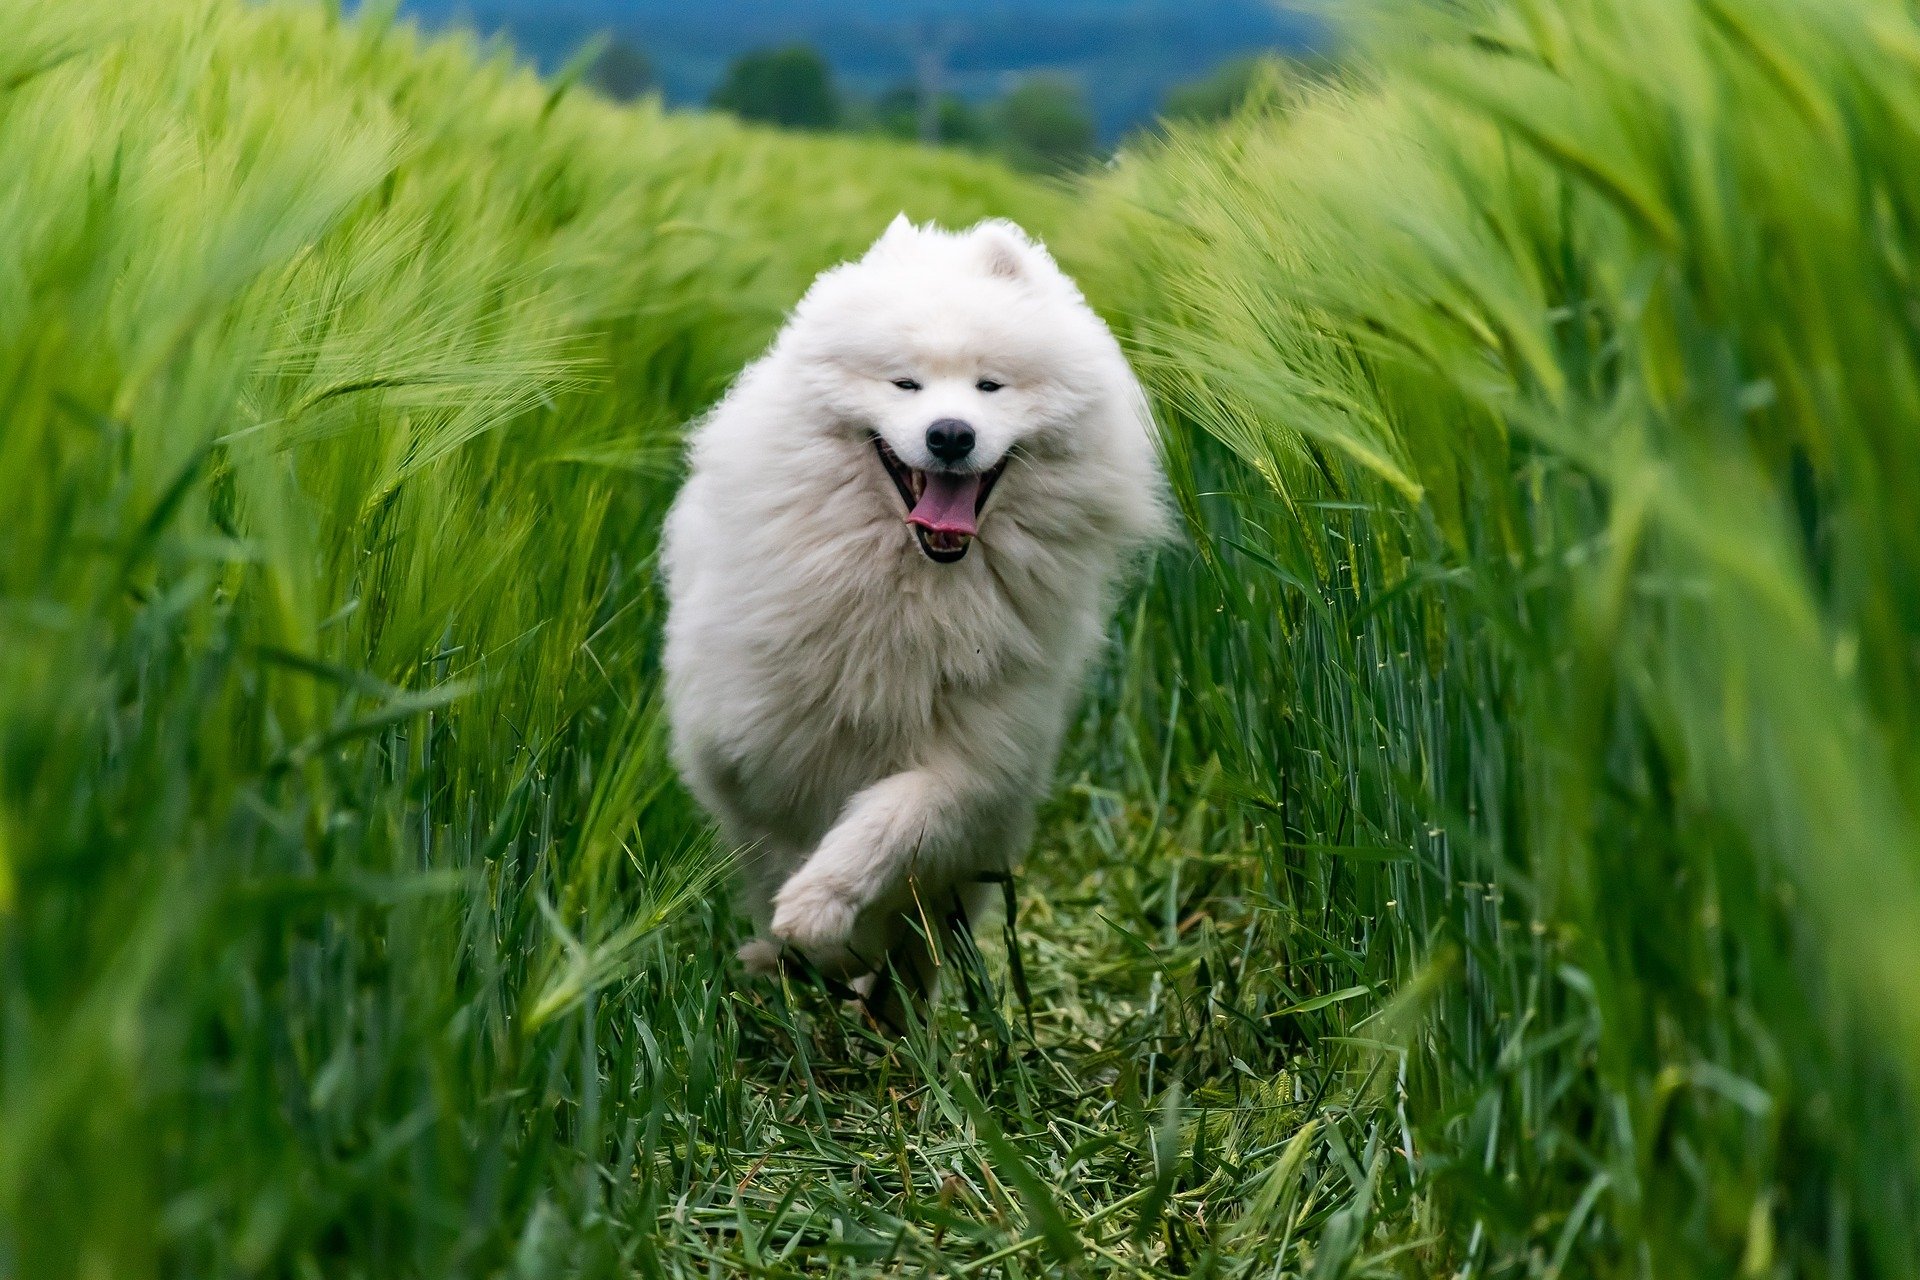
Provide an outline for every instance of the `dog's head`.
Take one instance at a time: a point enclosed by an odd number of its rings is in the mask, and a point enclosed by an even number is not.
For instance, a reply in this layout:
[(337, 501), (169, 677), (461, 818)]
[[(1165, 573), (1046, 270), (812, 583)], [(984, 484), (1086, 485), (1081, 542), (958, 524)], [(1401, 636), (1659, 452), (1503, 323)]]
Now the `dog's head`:
[(992, 503), (998, 521), (1018, 521), (1014, 506), (1045, 497), (1048, 513), (1027, 512), (1029, 532), (1051, 520), (1116, 525), (1112, 534), (1130, 541), (1156, 530), (1161, 517), (1144, 402), (1117, 344), (1049, 254), (1009, 221), (986, 221), (962, 233), (916, 227), (901, 216), (861, 259), (824, 274), (804, 298), (782, 342), (834, 434), (857, 445), (872, 483), (860, 490), (892, 505), (930, 561), (949, 564), (965, 557)]

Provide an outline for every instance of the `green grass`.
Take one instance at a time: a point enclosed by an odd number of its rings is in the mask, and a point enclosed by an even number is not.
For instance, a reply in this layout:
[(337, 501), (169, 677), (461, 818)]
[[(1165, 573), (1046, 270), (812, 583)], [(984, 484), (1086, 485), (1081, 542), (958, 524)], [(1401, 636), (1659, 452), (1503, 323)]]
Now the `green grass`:
[(1909, 1275), (1920, 1269), (1920, 1176), (1911, 1142), (1920, 1065), (1920, 843), (1915, 827), (1915, 521), (1920, 375), (1907, 274), (1919, 209), (1913, 19), (1901, 6), (1582, 0), (1493, 6), (1378, 29), (1375, 78), (1176, 142), (1113, 180), (1118, 238), (1095, 263), (1171, 416), (1180, 488), (1201, 539), (1203, 568), (1162, 578), (1150, 643), (1186, 698), (1174, 759), (1259, 815), (1261, 970), (1231, 1001), (1256, 1016), (1301, 994), (1365, 983), (1381, 994), (1329, 1009), (1315, 1070), (1336, 1069), (1322, 1167), (1377, 1140), (1362, 1254), (1427, 1237), (1413, 1271)]
[[(1169, 140), (1060, 192), (957, 157), (607, 106), (470, 46), (289, 4), (0, 4), (0, 689), (0, 1275), (531, 1275), (1904, 1276), (1920, 1273), (1920, 665), (1920, 327), (1911, 304), (1920, 222), (1920, 27), (1897, 0), (1517, 0), (1356, 17), (1350, 77)], [(898, 209), (952, 223), (1003, 212), (1044, 233), (1126, 340), (1158, 401), (1189, 539), (1161, 556), (1126, 604), (1069, 746), (1008, 930), (984, 930), (922, 1026), (882, 1038), (823, 991), (742, 980), (712, 839), (666, 767), (652, 683), (660, 607), (650, 559), (684, 424), (767, 338), (812, 273), (863, 245)]]

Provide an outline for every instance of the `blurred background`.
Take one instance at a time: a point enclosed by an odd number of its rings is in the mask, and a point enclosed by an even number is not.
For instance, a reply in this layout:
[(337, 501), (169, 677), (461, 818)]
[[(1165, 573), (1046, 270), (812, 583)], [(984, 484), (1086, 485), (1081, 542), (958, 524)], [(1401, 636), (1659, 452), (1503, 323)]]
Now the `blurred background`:
[(502, 40), (550, 74), (574, 65), (597, 89), (619, 101), (657, 93), (671, 106), (720, 108), (743, 118), (789, 128), (874, 133), (992, 153), (1032, 172), (1071, 168), (1106, 152), (1157, 117), (1223, 119), (1246, 94), (1262, 61), (1293, 66), (1317, 62), (1326, 43), (1322, 25), (1307, 14), (1261, 0), (1021, 0), (1020, 4), (927, 0), (904, 4), (877, 0), (718, 0), (700, 5), (664, 0), (403, 0), (399, 11), (429, 27), (462, 26)]

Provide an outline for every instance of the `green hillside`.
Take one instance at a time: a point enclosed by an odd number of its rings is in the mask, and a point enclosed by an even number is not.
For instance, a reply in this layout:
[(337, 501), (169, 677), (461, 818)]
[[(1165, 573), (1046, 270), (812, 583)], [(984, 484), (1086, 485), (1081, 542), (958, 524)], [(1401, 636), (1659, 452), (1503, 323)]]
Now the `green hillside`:
[[(1355, 23), (1351, 81), (1266, 99), (1061, 190), (953, 155), (608, 105), (474, 47), (294, 3), (5, 0), (0, 67), (0, 939), (0, 1275), (1907, 1276), (1920, 1273), (1920, 601), (1919, 24), (1899, 0), (1496, 0)], [(755, 985), (733, 969), (725, 858), (667, 767), (653, 683), (661, 604), (650, 558), (688, 422), (766, 340), (815, 271), (860, 249), (898, 211), (955, 224), (1004, 213), (1042, 233), (1110, 318), (1154, 392), (1187, 531), (1130, 594), (1069, 745), (1008, 929), (961, 955), (928, 1022), (896, 1040), (801, 980)]]

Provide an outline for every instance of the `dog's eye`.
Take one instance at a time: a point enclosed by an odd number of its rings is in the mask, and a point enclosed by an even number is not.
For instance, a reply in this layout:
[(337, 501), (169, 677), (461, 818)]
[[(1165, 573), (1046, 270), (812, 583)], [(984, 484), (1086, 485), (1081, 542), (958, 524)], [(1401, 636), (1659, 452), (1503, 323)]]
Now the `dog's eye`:
[(902, 390), (912, 392), (921, 390), (921, 383), (909, 378), (899, 378), (893, 380), (892, 385)]
[(976, 389), (983, 393), (990, 393), (1000, 390), (1004, 384), (990, 379), (981, 379), (976, 384)]

